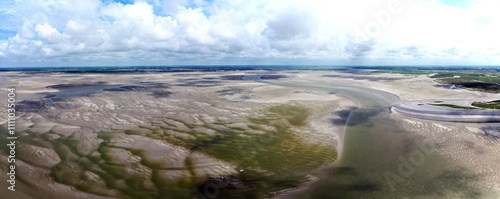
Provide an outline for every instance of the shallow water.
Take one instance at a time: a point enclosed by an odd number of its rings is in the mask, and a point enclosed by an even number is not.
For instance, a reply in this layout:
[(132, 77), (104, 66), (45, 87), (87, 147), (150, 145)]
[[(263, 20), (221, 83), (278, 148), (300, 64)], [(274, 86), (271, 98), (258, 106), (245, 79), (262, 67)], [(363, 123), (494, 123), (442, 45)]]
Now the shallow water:
[(479, 177), (467, 175), (464, 169), (454, 162), (442, 156), (436, 151), (436, 147), (423, 142), (400, 126), (396, 120), (390, 118), (389, 107), (398, 100), (397, 96), (381, 91), (344, 85), (338, 85), (321, 82), (310, 81), (301, 83), (301, 87), (323, 90), (346, 96), (359, 102), (359, 109), (352, 111), (347, 122), (344, 137), (344, 146), (340, 159), (333, 165), (319, 172), (321, 180), (305, 193), (300, 194), (297, 198), (482, 198), (482, 190), (473, 185)]

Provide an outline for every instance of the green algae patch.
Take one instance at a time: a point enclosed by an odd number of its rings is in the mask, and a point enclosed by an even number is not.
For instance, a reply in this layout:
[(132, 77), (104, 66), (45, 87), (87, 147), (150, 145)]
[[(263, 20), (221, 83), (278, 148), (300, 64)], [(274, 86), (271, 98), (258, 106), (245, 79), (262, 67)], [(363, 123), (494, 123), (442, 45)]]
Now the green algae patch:
[[(299, 133), (289, 129), (292, 125), (300, 128), (311, 114), (311, 110), (299, 106), (283, 105), (265, 109), (265, 114), (259, 117), (239, 118), (245, 120), (238, 122), (246, 124), (240, 127), (234, 125), (233, 121), (219, 121), (215, 123), (191, 124), (181, 120), (168, 119), (151, 122), (151, 126), (141, 126), (135, 130), (114, 130), (110, 132), (98, 132), (94, 141), (98, 141), (95, 147), (82, 147), (81, 142), (86, 141), (73, 135), (56, 137), (48, 136), (54, 132), (41, 134), (29, 133), (25, 136), (18, 138), (20, 142), (53, 149), (61, 159), (60, 163), (51, 168), (51, 177), (57, 182), (73, 186), (79, 190), (104, 196), (112, 196), (126, 198), (192, 198), (196, 193), (196, 189), (204, 184), (203, 179), (197, 178), (197, 169), (192, 158), (188, 155), (182, 162), (182, 166), (177, 169), (165, 168), (162, 162), (144, 159), (145, 151), (138, 149), (118, 147), (112, 141), (116, 136), (127, 135), (141, 136), (159, 140), (194, 151), (207, 154), (213, 157), (230, 163), (240, 168), (240, 173), (225, 177), (237, 179), (237, 187), (221, 189), (218, 198), (235, 198), (239, 197), (254, 198), (260, 198), (266, 196), (273, 192), (294, 187), (307, 180), (306, 175), (324, 164), (333, 162), (337, 157), (336, 151), (330, 146), (305, 142)], [(168, 177), (171, 173), (184, 177), (173, 180)], [(129, 158), (124, 158), (123, 154), (139, 160), (133, 161)]]
[[(141, 127), (153, 131), (145, 136), (156, 139), (160, 139), (172, 144), (184, 147), (193, 151), (205, 153), (214, 157), (237, 165), (242, 168), (249, 167), (256, 168), (277, 173), (291, 171), (305, 171), (314, 169), (328, 162), (333, 162), (337, 158), (337, 154), (334, 148), (325, 144), (306, 143), (298, 133), (291, 130), (288, 125), (303, 126), (308, 117), (312, 114), (311, 110), (305, 107), (292, 105), (280, 105), (265, 109), (266, 116), (254, 117), (247, 118), (247, 125), (249, 129), (264, 132), (261, 134), (249, 132), (249, 130), (244, 128), (230, 126), (231, 123), (226, 123), (219, 121), (213, 124), (206, 124), (201, 126), (214, 131), (215, 135), (208, 135), (191, 129), (197, 127), (179, 120), (175, 120), (186, 126), (191, 130), (181, 129), (175, 127), (170, 125), (160, 125), (153, 127)], [(137, 133), (129, 131), (124, 132), (128, 134), (137, 134)], [(264, 129), (263, 125), (269, 127)]]
[(286, 105), (278, 105), (280, 106), (275, 106), (268, 109), (270, 111), (269, 112), (277, 114), (279, 118), (285, 118), (291, 124), (295, 126), (302, 126), (306, 124), (305, 120), (306, 121), (308, 117), (312, 114), (311, 110), (307, 108), (302, 106)]
[(275, 126), (276, 130), (267, 132), (264, 134), (257, 134), (245, 133), (243, 137), (236, 133), (230, 130), (222, 130), (217, 132), (221, 135), (201, 143), (196, 149), (200, 151), (226, 161), (235, 163), (241, 167), (252, 167), (266, 170), (277, 173), (288, 171), (300, 171), (317, 168), (326, 162), (333, 162), (337, 155), (335, 150), (331, 147), (326, 145), (305, 143), (297, 134), (286, 127), (282, 126)]
[[(204, 153), (216, 158), (234, 164), (243, 171), (235, 176), (242, 185), (237, 188), (220, 190), (219, 198), (245, 197), (256, 198), (265, 196), (272, 192), (294, 187), (307, 180), (306, 174), (326, 164), (333, 163), (337, 158), (337, 153), (334, 148), (328, 145), (308, 142), (297, 132), (290, 129), (291, 125), (300, 128), (306, 124), (306, 120), (313, 112), (309, 108), (293, 105), (280, 105), (264, 109), (261, 116), (244, 118), (249, 129), (245, 128), (232, 126), (233, 122), (218, 121), (214, 123), (207, 123), (196, 126), (192, 124), (188, 124), (180, 120), (175, 120), (189, 128), (184, 129), (174, 125), (157, 124), (151, 127), (140, 127), (151, 131), (144, 136), (160, 140), (194, 151)], [(209, 133), (192, 130), (197, 127), (202, 127), (214, 132)], [(187, 159), (184, 164), (189, 168), (191, 160)], [(138, 132), (124, 131), (128, 134), (136, 134)], [(191, 173), (193, 169), (188, 169)]]

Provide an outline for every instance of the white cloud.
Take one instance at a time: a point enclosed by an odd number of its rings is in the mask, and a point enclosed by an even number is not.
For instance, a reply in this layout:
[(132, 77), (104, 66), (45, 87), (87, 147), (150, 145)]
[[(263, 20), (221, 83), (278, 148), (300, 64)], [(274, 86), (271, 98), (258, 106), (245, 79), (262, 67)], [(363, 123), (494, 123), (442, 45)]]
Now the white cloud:
[(188, 0), (166, 0), (168, 1), (163, 1), (162, 7), (165, 14), (171, 15), (176, 13), (181, 9), (186, 8), (184, 7), (188, 5)]
[(55, 44), (61, 42), (62, 40), (63, 39), (61, 34), (54, 28), (50, 25), (48, 24), (44, 24), (42, 25), (38, 25), (35, 27), (35, 31), (37, 32), (39, 37), (48, 44)]
[(215, 0), (211, 3), (200, 0), (137, 0), (131, 5), (107, 1), (91, 0), (86, 1), (70, 0), (11, 0), (3, 3), (1, 29), (18, 32), (0, 48), (1, 55), (0, 64), (7, 65), (30, 64), (30, 60), (38, 64), (83, 65), (104, 63), (108, 65), (145, 64), (172, 64), (195, 63), (205, 64), (209, 60), (219, 63), (242, 63), (238, 60), (248, 60), (250, 65), (255, 60), (281, 60), (326, 60), (323, 64), (354, 63), (376, 64), (419, 63), (464, 63), (491, 64), (500, 63), (500, 41), (496, 38), (500, 33), (500, 17), (495, 9), (500, 6), (500, 2), (493, 0), (476, 0), (468, 8), (454, 7), (431, 0), (401, 0), (398, 8), (401, 12), (391, 13), (391, 0), (372, 1), (364, 0), (345, 1), (341, 0), (324, 1), (320, 0), (251, 0)]

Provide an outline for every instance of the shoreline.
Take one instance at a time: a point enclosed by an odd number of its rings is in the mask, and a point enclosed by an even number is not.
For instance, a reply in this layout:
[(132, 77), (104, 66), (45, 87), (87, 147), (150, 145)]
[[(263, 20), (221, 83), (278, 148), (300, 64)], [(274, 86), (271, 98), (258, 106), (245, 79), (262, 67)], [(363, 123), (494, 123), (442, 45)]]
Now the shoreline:
[(500, 111), (496, 110), (480, 110), (458, 109), (443, 107), (437, 107), (430, 105), (420, 105), (420, 102), (415, 101), (413, 102), (405, 102), (394, 104), (390, 109), (398, 113), (409, 117), (427, 120), (450, 122), (480, 123), (496, 123), (500, 122)]

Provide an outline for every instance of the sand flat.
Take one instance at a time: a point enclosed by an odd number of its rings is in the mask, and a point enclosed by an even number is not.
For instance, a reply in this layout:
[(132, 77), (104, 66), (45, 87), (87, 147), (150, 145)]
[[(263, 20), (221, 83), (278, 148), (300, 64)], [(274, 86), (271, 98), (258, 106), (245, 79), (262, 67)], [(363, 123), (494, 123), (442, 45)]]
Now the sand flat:
[[(107, 75), (79, 75), (68, 77), (62, 74), (41, 74), (28, 77), (19, 73), (0, 73), (14, 77), (1, 82), (1, 86), (14, 85), (18, 88), (19, 101), (26, 100), (41, 101), (47, 94), (61, 92), (48, 86), (66, 84), (93, 84), (104, 81), (106, 85), (120, 85), (133, 86), (133, 92), (127, 88), (93, 92), (53, 101), (57, 106), (48, 105), (47, 109), (40, 110), (32, 106), (29, 112), (19, 112), (18, 119), (20, 130), (32, 132), (21, 134), (31, 141), (41, 139), (35, 146), (23, 147), (23, 153), (37, 155), (37, 150), (50, 153), (52, 161), (45, 164), (32, 163), (26, 167), (20, 167), (19, 172), (25, 172), (28, 167), (39, 176), (38, 183), (35, 193), (48, 195), (55, 193), (80, 195), (84, 193), (89, 197), (121, 197), (125, 190), (132, 188), (122, 179), (124, 175), (131, 180), (144, 179), (150, 184), (143, 189), (155, 194), (162, 194), (156, 187), (163, 183), (176, 182), (181, 179), (194, 177), (201, 180), (220, 175), (235, 175), (238, 171), (236, 164), (195, 151), (200, 147), (189, 143), (198, 139), (224, 137), (220, 132), (231, 131), (243, 138), (278, 130), (271, 124), (265, 123), (268, 118), (276, 117), (276, 114), (266, 112), (267, 108), (283, 105), (310, 107), (312, 114), (303, 126), (295, 126), (283, 121), (306, 142), (333, 146), (340, 154), (344, 147), (345, 118), (361, 104), (354, 99), (325, 90), (300, 87), (305, 83), (331, 85), (351, 85), (379, 90), (397, 95), (401, 101), (444, 99), (448, 100), (471, 99), (494, 99), (496, 95), (487, 93), (438, 87), (430, 78), (424, 75), (413, 76), (396, 74), (347, 74), (336, 71), (299, 71), (295, 73), (283, 73), (287, 78), (260, 81), (224, 79), (220, 76), (256, 75), (256, 72), (229, 72), (213, 73), (159, 73)], [(439, 152), (462, 164), (470, 173), (486, 177), (480, 179), (494, 190), (498, 190), (498, 181), (500, 170), (493, 166), (500, 157), (498, 140), (486, 132), (493, 132), (497, 127), (456, 124), (414, 119), (393, 113), (392, 118), (405, 126), (407, 130), (436, 145)], [(79, 167), (67, 175), (90, 180), (68, 182), (51, 179), (55, 168), (68, 166)], [(102, 182), (109, 173), (108, 180), (117, 186), (103, 191), (96, 191), (89, 181)], [(143, 168), (154, 177), (139, 174), (132, 168)], [(0, 115), (0, 123), (6, 123), (6, 115)], [(249, 118), (254, 118), (259, 123), (252, 123)], [(248, 150), (236, 149), (246, 154)], [(50, 187), (38, 184), (49, 183)], [(196, 158), (190, 163), (189, 157)], [(53, 151), (60, 157), (54, 157)], [(6, 110), (4, 105), (0, 110)]]

